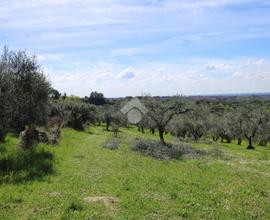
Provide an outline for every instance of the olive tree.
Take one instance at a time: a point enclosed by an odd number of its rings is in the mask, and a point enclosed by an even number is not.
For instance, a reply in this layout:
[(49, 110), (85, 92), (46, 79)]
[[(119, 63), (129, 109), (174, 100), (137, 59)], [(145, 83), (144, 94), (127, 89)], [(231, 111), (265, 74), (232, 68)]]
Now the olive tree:
[(66, 101), (65, 105), (65, 109), (68, 113), (69, 114), (68, 123), (69, 126), (77, 130), (83, 130), (85, 126), (91, 123), (94, 123), (95, 121), (95, 114), (96, 110), (95, 106), (90, 104), (84, 103), (77, 101)]
[(208, 124), (207, 116), (209, 115), (209, 111), (207, 107), (203, 105), (194, 105), (191, 112), (190, 110), (185, 116), (187, 118), (185, 124), (185, 126), (190, 136), (194, 137), (193, 138), (196, 142), (205, 134), (206, 134), (208, 127), (209, 127)]
[(235, 123), (233, 119), (233, 112), (226, 112), (222, 117), (220, 126), (219, 130), (219, 134), (221, 138), (221, 143), (225, 139), (227, 143), (231, 143), (232, 140), (234, 136), (233, 135), (233, 128)]
[(247, 149), (252, 149), (256, 148), (253, 145), (254, 141), (258, 136), (259, 132), (263, 125), (263, 121), (265, 120), (267, 116), (264, 111), (264, 110), (260, 108), (258, 109), (254, 109), (253, 106), (248, 106), (244, 108), (243, 108), (241, 112), (242, 124), (243, 133), (246, 138), (248, 141), (248, 145)]
[(149, 117), (155, 122), (159, 133), (159, 137), (162, 144), (165, 144), (164, 136), (165, 130), (166, 127), (171, 120), (175, 115), (183, 114), (187, 112), (189, 110), (187, 109), (186, 109), (182, 98), (181, 100), (180, 97), (176, 97), (168, 99), (161, 99), (151, 98), (149, 97), (144, 99), (147, 109), (148, 107), (149, 112), (148, 113)]
[(3, 61), (7, 63), (7, 71), (11, 78), (13, 86), (12, 105), (12, 126), (16, 128), (16, 130), (21, 131), (27, 126), (30, 128), (33, 128), (38, 125), (39, 126), (46, 124), (47, 120), (48, 108), (48, 104), (50, 88), (50, 84), (46, 78), (35, 56), (30, 56), (24, 51), (8, 51), (7, 49), (5, 56), (5, 61)]
[(227, 143), (230, 143), (234, 136), (233, 135), (232, 129), (233, 125), (232, 116), (233, 114), (230, 112), (220, 113), (218, 113), (214, 112), (216, 113), (211, 113), (208, 118), (209, 128), (210, 129), (208, 129), (213, 141), (218, 141), (216, 140), (220, 139), (221, 143), (223, 143), (225, 139)]
[(155, 122), (149, 117), (147, 115), (148, 120), (147, 121), (146, 127), (149, 129), (151, 134), (154, 134), (155, 132), (156, 127), (157, 127)]
[(10, 123), (11, 119), (12, 105), (11, 106), (12, 94), (12, 87), (11, 78), (7, 71), (7, 64), (5, 61), (5, 51), (4, 54), (1, 58), (0, 61), (0, 104), (1, 108), (0, 113), (0, 142), (4, 141), (5, 139), (6, 131)]
[(11, 51), (5, 46), (0, 62), (0, 102), (1, 106), (0, 121), (0, 139), (3, 141), (7, 127), (14, 129), (20, 132), (26, 129), (21, 136), (21, 140), (20, 144), (26, 148), (30, 147), (38, 138), (39, 133), (36, 129), (37, 126), (44, 126), (47, 122), (48, 108), (50, 85), (35, 57), (27, 54), (26, 51)]
[(180, 137), (184, 139), (185, 139), (188, 132), (187, 125), (187, 118), (182, 115), (178, 115), (180, 116), (175, 116), (173, 120), (171, 120), (168, 126), (169, 128), (170, 133), (174, 136), (178, 138)]
[(114, 112), (111, 116), (111, 128), (113, 132), (115, 137), (119, 136), (118, 135), (118, 133), (120, 129), (120, 127), (122, 127), (126, 125), (126, 119), (124, 115), (120, 112)]
[(243, 125), (243, 118), (241, 116), (241, 112), (237, 111), (234, 111), (232, 115), (231, 121), (232, 119), (233, 126), (231, 126), (233, 137), (236, 138), (238, 146), (239, 144), (240, 146), (244, 138)]
[(208, 118), (209, 128), (209, 130), (208, 131), (212, 139), (212, 140), (216, 142), (220, 137), (220, 131), (219, 133), (220, 129), (221, 121), (220, 117), (213, 113), (211, 113)]
[[(145, 128), (150, 128), (152, 124), (152, 120), (149, 118), (147, 114), (145, 114), (137, 125), (138, 129), (138, 131), (142, 131), (140, 132), (144, 133)], [(151, 133), (151, 130), (150, 131)]]
[(259, 144), (259, 145), (263, 146), (267, 146), (267, 143), (270, 139), (270, 124), (269, 113), (268, 116), (265, 112), (265, 116), (262, 118), (261, 123), (259, 127), (257, 138), (256, 138)]

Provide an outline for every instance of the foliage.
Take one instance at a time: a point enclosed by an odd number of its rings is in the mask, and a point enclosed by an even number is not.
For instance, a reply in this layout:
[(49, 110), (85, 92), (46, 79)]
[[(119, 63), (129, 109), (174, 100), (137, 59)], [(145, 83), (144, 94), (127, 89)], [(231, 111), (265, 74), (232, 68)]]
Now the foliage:
[(168, 126), (168, 128), (171, 134), (176, 137), (178, 138), (180, 137), (184, 139), (185, 139), (188, 132), (187, 127), (187, 117), (179, 116), (176, 117), (175, 116), (173, 121), (172, 119)]
[(233, 113), (231, 112), (227, 112), (223, 114), (221, 120), (219, 122), (218, 129), (219, 135), (221, 139), (221, 141), (222, 143), (225, 138), (227, 142), (230, 143), (233, 137), (233, 131), (234, 123), (236, 123), (232, 120), (233, 118)]
[(229, 112), (226, 112), (221, 115), (213, 113), (209, 116), (209, 132), (211, 136), (213, 141), (217, 141), (219, 138), (223, 144), (225, 139), (228, 143), (230, 143), (234, 136), (234, 132), (233, 128), (234, 128), (236, 122), (235, 122), (233, 117), (233, 113)]
[(186, 113), (189, 110), (184, 107), (184, 103), (182, 99), (179, 98), (181, 97), (176, 97), (172, 99), (159, 100), (154, 98), (148, 97), (146, 97), (144, 101), (146, 105), (149, 110), (148, 115), (151, 119), (153, 121), (154, 121), (157, 127), (159, 134), (160, 141), (164, 144), (165, 143), (164, 139), (164, 135), (165, 129), (168, 124), (175, 115), (182, 114)]
[(258, 143), (262, 146), (267, 146), (267, 142), (270, 141), (270, 121), (269, 117), (265, 117), (264, 120), (263, 119), (259, 128), (257, 137)]
[(103, 94), (104, 93), (100, 93), (95, 91), (93, 93), (92, 91), (89, 98), (86, 98), (86, 101), (91, 104), (98, 105), (104, 105), (105, 103), (105, 98)]
[(257, 137), (261, 128), (263, 127), (264, 121), (268, 121), (268, 117), (264, 109), (260, 108), (258, 109), (254, 109), (250, 106), (249, 106), (247, 107), (246, 107), (241, 110), (241, 117), (243, 121), (242, 124), (242, 128), (244, 136), (246, 137), (249, 143), (248, 145), (248, 149), (254, 149), (253, 142)]
[(242, 116), (240, 111), (234, 111), (231, 115), (232, 126), (231, 127), (231, 131), (233, 135), (233, 137), (237, 139), (238, 146), (239, 144), (240, 146), (242, 142), (245, 137), (244, 138), (243, 125), (243, 120), (244, 120)]
[(208, 124), (208, 120), (207, 118), (209, 114), (209, 109), (204, 105), (195, 105), (197, 106), (193, 106), (192, 111), (189, 111), (185, 116), (186, 119), (185, 122), (184, 126), (186, 127), (186, 130), (190, 136), (192, 136), (195, 141), (197, 142), (207, 131), (209, 126)]
[(64, 109), (67, 113), (68, 111), (68, 125), (73, 128), (79, 130), (83, 130), (85, 126), (95, 122), (95, 114), (96, 110), (95, 106), (88, 104), (80, 102), (72, 101), (67, 101), (65, 102), (64, 103)]
[(220, 137), (220, 131), (222, 124), (221, 118), (216, 114), (212, 113), (211, 113), (208, 118), (209, 128), (208, 132), (210, 135), (213, 141), (217, 141)]
[[(50, 85), (42, 71), (37, 61), (35, 56), (30, 56), (24, 51), (10, 51), (7, 49), (5, 49), (1, 59), (1, 66), (4, 66), (4, 75), (11, 84), (10, 88), (11, 90), (8, 95), (11, 101), (8, 104), (10, 113), (12, 113), (11, 118), (11, 126), (17, 130), (22, 131), (26, 126), (32, 126), (43, 125), (47, 123), (48, 102), (50, 87)], [(3, 77), (3, 74), (0, 75)], [(6, 95), (4, 92), (4, 96)]]
[(111, 120), (111, 127), (115, 137), (119, 136), (118, 135), (118, 134), (120, 127), (124, 127), (126, 124), (126, 119), (124, 115), (120, 112), (117, 112), (113, 113), (111, 117), (112, 117)]
[(10, 125), (12, 109), (11, 101), (12, 99), (12, 92), (13, 90), (12, 85), (11, 78), (8, 73), (8, 68), (7, 64), (4, 59), (4, 54), (3, 56), (0, 60), (0, 104), (1, 108), (0, 115), (0, 142), (4, 141), (6, 135), (7, 129)]
[(61, 94), (58, 90), (54, 89), (50, 89), (49, 96), (51, 99), (57, 100), (61, 98)]
[(149, 129), (152, 134), (154, 134), (156, 126), (156, 123), (147, 115), (149, 114), (144, 114), (141, 120), (137, 125), (138, 127), (138, 131), (142, 131), (140, 132), (144, 133), (144, 131), (147, 127)]

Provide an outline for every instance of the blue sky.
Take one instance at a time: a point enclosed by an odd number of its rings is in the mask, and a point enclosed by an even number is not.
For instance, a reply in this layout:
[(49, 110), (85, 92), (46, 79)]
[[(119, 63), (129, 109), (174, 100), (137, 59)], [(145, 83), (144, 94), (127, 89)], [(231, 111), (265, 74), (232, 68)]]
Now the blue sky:
[(90, 91), (95, 90), (103, 92), (107, 97), (148, 94), (157, 95), (167, 95), (182, 94), (187, 95), (204, 94), (270, 92), (270, 0), (265, 0), (95, 0), (0, 0), (0, 47), (6, 45), (13, 49), (26, 49), (32, 54), (36, 54), (53, 86), (60, 91), (81, 96), (89, 95)]

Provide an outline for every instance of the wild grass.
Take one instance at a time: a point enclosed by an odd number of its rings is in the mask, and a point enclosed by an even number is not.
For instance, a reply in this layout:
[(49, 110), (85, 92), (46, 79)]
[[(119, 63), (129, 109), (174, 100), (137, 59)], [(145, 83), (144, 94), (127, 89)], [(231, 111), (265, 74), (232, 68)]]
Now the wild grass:
[[(120, 143), (118, 149), (112, 151), (103, 147), (105, 142), (112, 137), (112, 132), (103, 131), (103, 127), (91, 127), (90, 131), (80, 132), (64, 128), (59, 146), (38, 145), (36, 149), (30, 152), (18, 152), (16, 137), (8, 136), (7, 142), (0, 146), (1, 181), (0, 190), (0, 219), (159, 219), (270, 219), (270, 175), (269, 166), (270, 148), (256, 146), (255, 151), (247, 151), (244, 142), (241, 147), (235, 144), (217, 143), (218, 150), (213, 150), (214, 153), (193, 159), (183, 157), (179, 159), (165, 160), (158, 160), (140, 154), (132, 150), (132, 144), (135, 138), (157, 140), (157, 134), (153, 135), (147, 132), (143, 134), (139, 133), (136, 128), (122, 129), (119, 135)], [(87, 197), (117, 198), (117, 202), (107, 205), (103, 202), (85, 202)], [(213, 145), (206, 143), (192, 143), (193, 148), (206, 151), (213, 149)], [(167, 134), (166, 140), (174, 143), (174, 138)]]

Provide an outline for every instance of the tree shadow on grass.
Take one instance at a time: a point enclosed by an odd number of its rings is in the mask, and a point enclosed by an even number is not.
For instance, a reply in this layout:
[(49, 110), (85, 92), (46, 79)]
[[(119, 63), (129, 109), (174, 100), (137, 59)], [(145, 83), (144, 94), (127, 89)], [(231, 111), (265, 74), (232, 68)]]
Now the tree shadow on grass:
[(1, 144), (0, 142), (0, 153), (2, 153), (6, 152), (6, 148), (2, 145)]
[(33, 180), (39, 180), (50, 174), (54, 173), (54, 157), (52, 153), (42, 148), (36, 148), (24, 151), (20, 149), (9, 153), (0, 157), (0, 184), (5, 183), (12, 183), (17, 184)]

